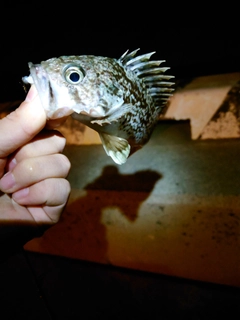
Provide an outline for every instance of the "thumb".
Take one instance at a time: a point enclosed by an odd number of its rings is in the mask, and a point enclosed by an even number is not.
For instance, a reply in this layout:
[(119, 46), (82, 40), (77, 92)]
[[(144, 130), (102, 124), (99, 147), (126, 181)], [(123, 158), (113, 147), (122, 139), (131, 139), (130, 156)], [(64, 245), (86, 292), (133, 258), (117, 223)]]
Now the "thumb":
[(27, 143), (29, 141), (39, 132), (43, 129), (46, 123), (46, 115), (44, 110), (42, 106), (38, 95), (35, 86), (31, 86), (26, 98), (17, 109), (8, 115), (4, 118), (0, 120), (0, 158), (8, 157), (8, 155)]

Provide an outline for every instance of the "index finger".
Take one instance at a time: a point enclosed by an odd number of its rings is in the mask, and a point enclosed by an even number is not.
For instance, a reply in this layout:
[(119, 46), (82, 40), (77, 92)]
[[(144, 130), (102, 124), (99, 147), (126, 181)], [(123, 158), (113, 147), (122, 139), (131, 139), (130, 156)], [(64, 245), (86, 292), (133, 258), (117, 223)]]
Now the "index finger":
[(43, 129), (46, 123), (46, 115), (41, 103), (35, 87), (31, 85), (31, 87), (26, 98), (17, 109), (8, 115), (4, 118), (0, 120), (0, 158), (6, 157), (20, 147), (24, 145), (28, 142), (39, 132)]

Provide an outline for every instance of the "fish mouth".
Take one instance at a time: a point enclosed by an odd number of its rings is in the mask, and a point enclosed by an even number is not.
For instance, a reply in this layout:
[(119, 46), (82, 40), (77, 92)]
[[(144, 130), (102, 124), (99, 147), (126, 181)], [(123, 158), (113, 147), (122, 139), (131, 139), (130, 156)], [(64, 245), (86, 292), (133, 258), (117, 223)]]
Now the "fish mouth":
[(45, 110), (48, 110), (50, 105), (50, 98), (52, 95), (52, 91), (49, 79), (48, 78), (47, 74), (44, 69), (40, 64), (34, 64), (30, 61), (28, 65), (29, 66), (30, 74), (32, 78), (34, 85), (35, 85), (39, 95), (40, 99)]
[(37, 90), (43, 107), (46, 113), (48, 119), (56, 119), (67, 116), (73, 113), (73, 110), (66, 106), (58, 106), (58, 102), (56, 101), (56, 97), (51, 82), (45, 69), (41, 64), (34, 64), (31, 62), (29, 62), (30, 76), (28, 77), (24, 77), (23, 80), (25, 83), (27, 82), (35, 85)]

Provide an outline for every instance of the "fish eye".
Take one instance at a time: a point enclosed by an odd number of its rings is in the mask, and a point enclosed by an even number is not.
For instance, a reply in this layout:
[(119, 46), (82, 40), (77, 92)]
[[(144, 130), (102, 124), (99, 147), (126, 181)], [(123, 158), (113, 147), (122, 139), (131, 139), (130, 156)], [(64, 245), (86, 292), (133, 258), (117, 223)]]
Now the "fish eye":
[(84, 71), (80, 66), (76, 65), (69, 65), (63, 70), (63, 74), (66, 81), (71, 84), (78, 84), (82, 81), (85, 76), (85, 72)]

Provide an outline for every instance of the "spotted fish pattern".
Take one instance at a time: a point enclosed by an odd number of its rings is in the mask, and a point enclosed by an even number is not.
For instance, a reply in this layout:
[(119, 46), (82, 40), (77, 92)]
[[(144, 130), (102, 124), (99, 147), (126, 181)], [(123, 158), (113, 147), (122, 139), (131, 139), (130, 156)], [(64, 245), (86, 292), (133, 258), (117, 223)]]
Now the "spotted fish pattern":
[(173, 76), (164, 73), (170, 68), (160, 66), (166, 60), (149, 60), (155, 52), (137, 55), (138, 49), (131, 52), (126, 52), (118, 59), (91, 55), (73, 56), (64, 56), (49, 59), (38, 64), (29, 63), (30, 76), (22, 78), (25, 83), (35, 84), (48, 118), (54, 119), (69, 115), (98, 132), (106, 152), (117, 164), (124, 164), (130, 155), (146, 144), (150, 137), (168, 99), (173, 94), (174, 88)]

